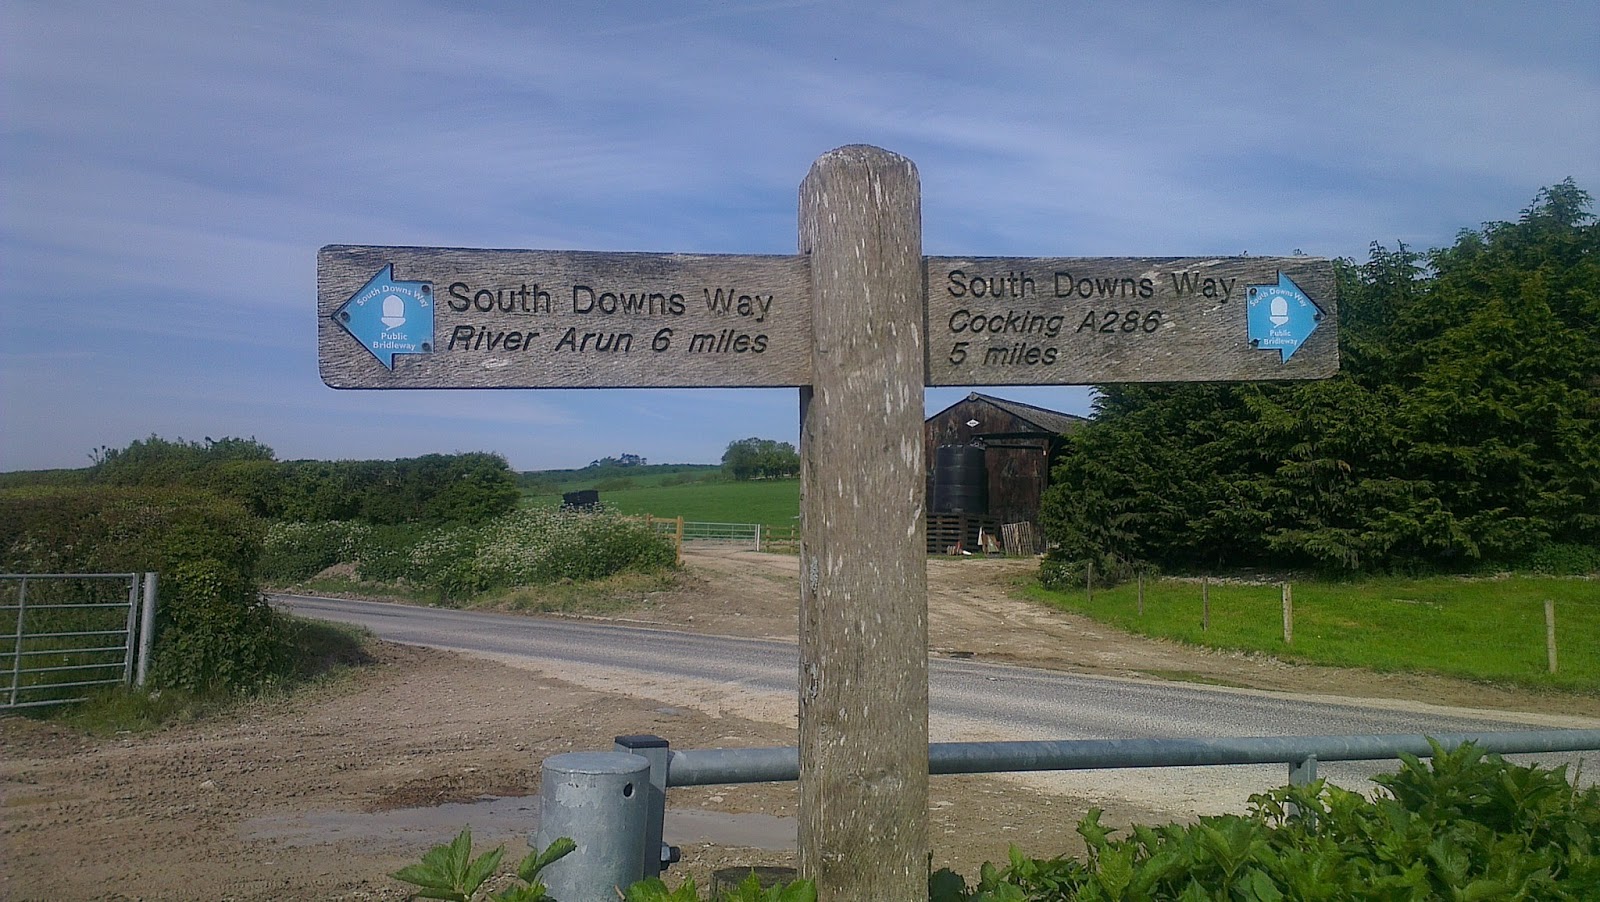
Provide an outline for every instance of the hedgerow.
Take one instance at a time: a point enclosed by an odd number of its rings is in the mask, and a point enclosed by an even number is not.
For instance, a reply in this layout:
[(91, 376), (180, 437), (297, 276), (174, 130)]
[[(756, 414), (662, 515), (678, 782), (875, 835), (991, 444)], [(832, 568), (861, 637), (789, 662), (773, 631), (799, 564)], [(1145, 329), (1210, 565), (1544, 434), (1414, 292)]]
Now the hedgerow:
[(673, 567), (677, 556), (672, 540), (642, 523), (605, 510), (531, 509), (511, 513), (482, 524), (426, 529), (419, 527), (375, 527), (353, 521), (279, 522), (268, 526), (261, 570), (265, 578), (281, 582), (302, 581), (337, 563), (353, 564), (360, 580), (379, 582), (405, 582), (435, 594), (440, 601), (457, 600), (499, 589), (601, 579), (623, 572), (651, 572)]
[(196, 692), (250, 690), (279, 675), (289, 660), (289, 642), (282, 618), (271, 610), (257, 589), (257, 568), (262, 548), (262, 525), (236, 502), (202, 491), (178, 488), (92, 487), (0, 491), (0, 570), (25, 573), (76, 572), (158, 572), (161, 578), (151, 681), (156, 688), (171, 687)]
[(442, 599), (462, 598), (476, 593), (515, 586), (548, 584), (566, 580), (594, 580), (624, 572), (649, 572), (673, 567), (677, 556), (672, 541), (644, 524), (604, 510), (532, 509), (511, 513), (479, 526), (466, 526), (434, 532), (418, 543), (412, 551), (410, 581), (437, 591)]

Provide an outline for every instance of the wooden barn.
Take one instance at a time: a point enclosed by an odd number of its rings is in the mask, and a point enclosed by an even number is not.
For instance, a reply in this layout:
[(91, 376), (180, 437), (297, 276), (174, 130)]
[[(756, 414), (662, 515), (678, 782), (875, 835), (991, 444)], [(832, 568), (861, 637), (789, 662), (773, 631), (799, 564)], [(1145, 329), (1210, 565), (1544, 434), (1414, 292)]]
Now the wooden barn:
[(1033, 527), (1020, 530), (1020, 536), (1007, 535), (1008, 545), (1018, 541), (1024, 546), (1007, 551), (1037, 551), (1036, 526), (1041, 500), (1062, 435), (1087, 422), (1085, 418), (975, 392), (925, 420), (925, 451), (929, 469), (927, 476), (929, 553), (942, 553), (957, 545), (967, 550), (979, 551), (978, 530), (998, 538), (1004, 525), (1026, 523)]

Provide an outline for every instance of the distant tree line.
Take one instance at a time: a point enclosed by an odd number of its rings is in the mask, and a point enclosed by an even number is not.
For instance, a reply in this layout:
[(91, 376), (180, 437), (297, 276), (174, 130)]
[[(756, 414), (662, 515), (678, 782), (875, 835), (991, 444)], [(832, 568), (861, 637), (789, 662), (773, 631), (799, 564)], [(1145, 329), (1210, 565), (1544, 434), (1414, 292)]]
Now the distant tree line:
[(616, 457), (606, 457), (594, 460), (587, 465), (586, 469), (597, 469), (620, 468), (642, 467), (647, 465), (647, 459), (639, 455), (628, 453), (624, 453)]
[(184, 486), (207, 490), (239, 502), (248, 511), (263, 518), (299, 521), (356, 521), (379, 525), (412, 523), (427, 526), (481, 522), (516, 508), (520, 494), (515, 475), (500, 455), (478, 452), (389, 460), (343, 461), (277, 461), (271, 448), (253, 439), (227, 438), (194, 442), (150, 436), (121, 449), (99, 448), (85, 479), (90, 484), (139, 487)]
[(1093, 423), (1067, 436), (1040, 517), (1062, 560), (1098, 560), (1103, 569), (1307, 568), (1346, 573), (1511, 568), (1572, 572), (1600, 571), (1600, 227), (1590, 212), (1591, 198), (1570, 180), (1543, 190), (1516, 222), (1498, 222), (1461, 232), (1453, 246), (1423, 254), (1374, 244), (1365, 264), (1339, 260), (1341, 373), (1333, 379), (1296, 384), (1102, 386)]

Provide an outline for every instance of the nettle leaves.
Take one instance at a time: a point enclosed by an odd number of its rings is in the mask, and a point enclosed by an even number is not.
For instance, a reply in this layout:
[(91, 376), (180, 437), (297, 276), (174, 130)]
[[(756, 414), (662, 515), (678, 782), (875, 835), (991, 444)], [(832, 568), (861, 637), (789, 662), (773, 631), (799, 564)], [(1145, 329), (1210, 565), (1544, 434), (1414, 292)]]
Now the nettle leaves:
[[(504, 847), (498, 847), (475, 858), (470, 857), (472, 844), (470, 829), (465, 829), (449, 843), (438, 846), (429, 851), (420, 863), (411, 865), (392, 874), (394, 878), (418, 887), (417, 898), (471, 902), (489, 878), (497, 873), (504, 854)], [(516, 875), (523, 883), (510, 886), (487, 897), (495, 902), (541, 902), (552, 899), (538, 878), (544, 868), (575, 850), (575, 843), (567, 838), (559, 838), (543, 850), (534, 849), (518, 864)]]

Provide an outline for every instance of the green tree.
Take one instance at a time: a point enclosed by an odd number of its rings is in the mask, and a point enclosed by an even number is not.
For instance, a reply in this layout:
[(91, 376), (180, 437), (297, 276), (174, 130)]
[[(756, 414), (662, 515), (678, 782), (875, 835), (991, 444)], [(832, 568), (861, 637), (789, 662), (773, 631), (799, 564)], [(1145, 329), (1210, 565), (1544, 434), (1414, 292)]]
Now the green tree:
[(791, 443), (753, 437), (730, 442), (722, 458), (722, 467), (734, 480), (746, 480), (754, 478), (776, 478), (799, 475), (799, 456)]
[(1040, 517), (1065, 558), (1185, 568), (1228, 566), (1310, 567), (1344, 572), (1519, 566), (1600, 544), (1600, 231), (1589, 212), (1590, 198), (1569, 181), (1543, 191), (1516, 223), (1492, 223), (1460, 234), (1454, 246), (1424, 255), (1374, 244), (1366, 264), (1339, 261), (1342, 372), (1330, 380), (1299, 384), (1106, 386), (1093, 424), (1068, 436)]
[(154, 487), (193, 484), (207, 471), (227, 462), (256, 461), (273, 461), (274, 454), (271, 448), (255, 440), (225, 437), (218, 441), (208, 437), (202, 442), (171, 440), (152, 435), (142, 440), (136, 440), (124, 449), (101, 448), (92, 453), (91, 481), (109, 485)]

